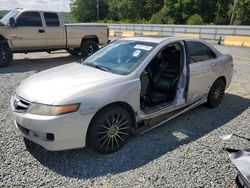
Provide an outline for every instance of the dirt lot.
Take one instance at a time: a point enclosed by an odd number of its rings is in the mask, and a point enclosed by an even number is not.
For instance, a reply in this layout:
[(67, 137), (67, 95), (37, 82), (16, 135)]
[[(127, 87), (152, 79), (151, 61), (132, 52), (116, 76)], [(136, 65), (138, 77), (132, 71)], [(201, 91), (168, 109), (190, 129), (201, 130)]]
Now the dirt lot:
[(119, 151), (110, 155), (101, 155), (85, 149), (57, 152), (49, 152), (37, 145), (29, 143), (25, 144), (14, 126), (9, 107), (10, 95), (22, 80), (33, 74), (49, 68), (73, 62), (79, 59), (62, 52), (50, 54), (45, 53), (23, 54), (15, 55), (14, 63), (9, 67), (0, 70), (0, 187), (125, 187), (134, 186), (143, 187), (227, 187), (233, 184), (237, 173), (221, 147), (229, 146), (233, 148), (242, 148), (249, 147), (250, 143), (242, 139), (234, 138), (228, 142), (222, 140), (220, 136), (233, 133), (250, 138), (250, 48), (216, 46), (221, 52), (232, 54), (234, 58), (235, 68), (233, 82), (227, 93), (221, 106), (215, 109), (208, 109), (202, 106), (185, 114), (142, 136), (131, 138), (127, 145)]

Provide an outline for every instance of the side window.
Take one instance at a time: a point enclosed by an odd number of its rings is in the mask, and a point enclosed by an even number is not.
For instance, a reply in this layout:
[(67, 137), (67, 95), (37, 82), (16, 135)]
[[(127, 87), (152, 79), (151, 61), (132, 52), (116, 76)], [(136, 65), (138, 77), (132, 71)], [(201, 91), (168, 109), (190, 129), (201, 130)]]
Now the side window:
[(55, 27), (60, 26), (60, 22), (57, 14), (55, 13), (44, 13), (45, 20), (46, 24), (46, 26), (51, 27)]
[(37, 12), (25, 12), (19, 16), (17, 20), (17, 26), (22, 26), (27, 27), (31, 26), (32, 27), (42, 27), (42, 22), (40, 14)]
[(207, 60), (216, 58), (216, 54), (206, 45), (200, 42), (187, 41), (188, 51), (189, 51), (190, 63), (200, 62), (201, 61), (205, 61)]

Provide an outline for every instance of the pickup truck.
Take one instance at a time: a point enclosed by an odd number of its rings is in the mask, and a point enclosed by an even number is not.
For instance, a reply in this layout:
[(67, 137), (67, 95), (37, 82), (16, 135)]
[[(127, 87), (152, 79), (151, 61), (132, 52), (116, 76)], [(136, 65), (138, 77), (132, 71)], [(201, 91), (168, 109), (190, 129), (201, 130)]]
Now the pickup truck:
[(95, 51), (99, 48), (99, 45), (103, 45), (108, 42), (109, 34), (109, 30), (106, 25), (98, 24), (64, 24), (63, 18), (61, 14), (56, 12), (24, 9), (15, 9), (6, 14), (0, 21), (0, 67), (8, 66), (12, 61), (13, 57), (13, 53), (47, 52), (49, 53), (56, 50), (64, 49), (72, 55), (82, 54), (83, 56), (87, 56)]

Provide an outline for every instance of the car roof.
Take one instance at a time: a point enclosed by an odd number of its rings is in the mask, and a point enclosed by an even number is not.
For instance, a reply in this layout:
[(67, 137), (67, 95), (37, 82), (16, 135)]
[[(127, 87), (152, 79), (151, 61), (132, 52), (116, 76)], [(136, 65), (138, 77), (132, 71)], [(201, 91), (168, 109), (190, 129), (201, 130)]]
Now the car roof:
[(187, 37), (124, 37), (126, 38), (121, 38), (118, 40), (129, 40), (133, 41), (146, 42), (154, 43), (158, 44), (165, 41), (169, 41), (182, 40), (190, 40), (199, 41), (199, 40)]

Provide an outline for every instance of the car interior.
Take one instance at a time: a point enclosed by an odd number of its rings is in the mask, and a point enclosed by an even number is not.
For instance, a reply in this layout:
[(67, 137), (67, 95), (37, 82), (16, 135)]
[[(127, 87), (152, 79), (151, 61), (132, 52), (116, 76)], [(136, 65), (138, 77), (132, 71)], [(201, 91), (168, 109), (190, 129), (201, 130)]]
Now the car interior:
[(141, 78), (141, 96), (140, 94), (141, 109), (147, 109), (162, 104), (173, 101), (176, 95), (179, 81), (181, 76), (183, 64), (182, 61), (182, 53), (183, 55), (182, 45), (178, 43), (172, 44), (167, 46), (160, 51), (153, 59), (145, 69), (142, 74), (140, 80)]

